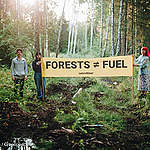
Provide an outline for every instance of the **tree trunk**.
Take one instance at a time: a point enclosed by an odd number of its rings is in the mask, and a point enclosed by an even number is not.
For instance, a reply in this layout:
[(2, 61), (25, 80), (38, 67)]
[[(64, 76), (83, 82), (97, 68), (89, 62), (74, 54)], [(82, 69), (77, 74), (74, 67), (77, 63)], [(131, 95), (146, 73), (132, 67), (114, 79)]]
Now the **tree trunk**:
[(131, 18), (132, 16), (131, 21), (131, 31), (132, 35), (131, 48), (131, 54), (133, 54), (134, 48), (134, 34), (133, 27), (134, 29), (133, 25), (134, 27), (134, 5), (133, 7), (134, 3), (133, 0), (132, 1), (132, 5)]
[(109, 7), (109, 11), (107, 15), (107, 21), (106, 26), (107, 24), (106, 35), (105, 44), (104, 49), (102, 55), (103, 58), (104, 56), (107, 48), (108, 34), (109, 30), (110, 18), (110, 9)]
[(93, 37), (94, 23), (94, 4), (93, 0), (92, 1), (92, 6), (91, 19), (91, 31), (90, 44), (90, 51), (92, 49), (93, 43)]
[(71, 54), (73, 50), (73, 46), (74, 36), (75, 31), (74, 33), (75, 29), (74, 31), (74, 26), (73, 24), (72, 29), (71, 41), (71, 45), (70, 52)]
[(103, 9), (104, 1), (102, 0), (101, 3), (101, 13), (100, 26), (100, 40), (99, 47), (102, 52), (102, 46), (103, 32)]
[(39, 38), (39, 0), (35, 0), (36, 4), (35, 2), (35, 47), (36, 51), (40, 51)]
[(136, 4), (136, 0), (135, 1), (135, 38), (134, 36), (135, 39), (135, 43), (134, 41), (135, 47), (134, 46), (135, 51), (135, 56), (137, 56), (137, 11)]
[(44, 15), (45, 29), (45, 51), (48, 57), (48, 48), (49, 46), (48, 43), (49, 45), (48, 41), (49, 43), (48, 38), (48, 21), (47, 8), (47, 0), (44, 0)]
[(78, 27), (78, 24), (76, 22), (75, 29), (75, 33), (74, 37), (75, 35), (74, 40), (74, 45), (73, 54), (75, 54), (75, 52), (77, 40)]
[(87, 50), (88, 45), (87, 38), (88, 26), (88, 22), (86, 20), (85, 25), (85, 32), (84, 36), (85, 44), (85, 49)]
[(68, 49), (67, 54), (71, 53), (70, 52), (70, 42), (71, 44), (70, 40), (71, 42), (71, 37), (72, 25), (73, 24), (69, 23), (69, 29), (68, 42)]
[(2, 24), (3, 13), (4, 7), (3, 0), (0, 0), (0, 29), (3, 29), (3, 22)]
[(122, 16), (123, 2), (123, 0), (120, 0), (120, 11), (119, 18), (118, 31), (117, 45), (116, 51), (116, 55), (118, 55), (120, 51), (120, 47), (121, 35), (121, 30)]
[(112, 2), (112, 7), (111, 12), (112, 16), (111, 23), (111, 45), (112, 51), (112, 55), (113, 57), (115, 53), (114, 50), (114, 0), (110, 1)]
[(123, 55), (126, 55), (127, 49), (127, 43), (126, 45), (127, 41), (127, 14), (128, 4), (128, 0), (125, 0), (125, 7), (124, 20), (125, 20), (124, 23), (125, 21), (124, 26), (124, 42), (123, 40), (124, 44), (123, 51), (122, 50)]
[(64, 10), (66, 2), (66, 0), (64, 0), (64, 3), (62, 13), (60, 20), (59, 30), (58, 35), (57, 43), (56, 52), (56, 59), (58, 57), (59, 51), (60, 35), (61, 35), (63, 21), (64, 14)]

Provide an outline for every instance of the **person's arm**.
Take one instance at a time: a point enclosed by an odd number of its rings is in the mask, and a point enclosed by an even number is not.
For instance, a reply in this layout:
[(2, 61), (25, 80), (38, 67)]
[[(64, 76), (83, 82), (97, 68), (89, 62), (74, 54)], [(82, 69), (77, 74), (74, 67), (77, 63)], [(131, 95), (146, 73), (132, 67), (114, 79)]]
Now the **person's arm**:
[(12, 80), (15, 80), (14, 73), (15, 75), (14, 69), (15, 65), (14, 67), (14, 61), (12, 60), (11, 66), (11, 70)]
[(35, 72), (36, 70), (36, 65), (34, 60), (32, 63), (32, 68)]
[(146, 59), (143, 59), (139, 65), (140, 68), (143, 69), (147, 67), (148, 66), (147, 62), (148, 64), (148, 58), (144, 58)]
[(25, 76), (25, 80), (27, 80), (27, 64), (25, 59), (25, 63), (24, 61), (25, 65), (24, 66)]

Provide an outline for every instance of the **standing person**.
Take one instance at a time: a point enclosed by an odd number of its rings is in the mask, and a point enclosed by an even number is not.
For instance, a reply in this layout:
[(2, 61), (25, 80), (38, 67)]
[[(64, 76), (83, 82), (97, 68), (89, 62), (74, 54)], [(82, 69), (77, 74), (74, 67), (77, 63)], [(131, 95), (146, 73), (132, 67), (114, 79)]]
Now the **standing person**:
[(146, 96), (147, 92), (149, 89), (149, 73), (148, 69), (149, 57), (149, 51), (147, 47), (142, 47), (141, 50), (141, 54), (135, 61), (135, 62), (134, 66), (139, 67), (138, 80), (138, 90), (139, 90), (141, 94), (139, 98), (142, 98)]
[(23, 97), (23, 90), (24, 84), (24, 80), (27, 80), (27, 64), (25, 58), (22, 57), (22, 50), (23, 49), (19, 48), (16, 50), (17, 56), (18, 57), (16, 57), (12, 60), (11, 67), (11, 71), (12, 79), (14, 82), (14, 91), (15, 95), (18, 95), (18, 92), (20, 96)]
[(40, 52), (36, 52), (35, 59), (32, 63), (32, 67), (35, 73), (34, 72), (34, 77), (35, 83), (37, 90), (37, 97), (38, 99), (42, 99), (42, 98), (46, 99), (46, 79), (44, 76), (42, 80), (41, 65), (41, 54)]

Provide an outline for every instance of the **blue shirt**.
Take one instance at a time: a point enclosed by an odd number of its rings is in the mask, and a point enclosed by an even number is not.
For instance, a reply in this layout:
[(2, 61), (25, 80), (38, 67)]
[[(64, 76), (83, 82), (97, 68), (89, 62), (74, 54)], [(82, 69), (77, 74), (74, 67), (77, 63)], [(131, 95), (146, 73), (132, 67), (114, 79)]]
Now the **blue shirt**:
[(13, 77), (18, 78), (25, 78), (23, 77), (27, 76), (27, 64), (25, 59), (24, 58), (20, 58), (22, 59), (20, 60), (19, 61), (17, 57), (13, 59), (11, 65), (11, 73)]
[(149, 73), (148, 68), (149, 58), (150, 57), (141, 55), (135, 60), (135, 64), (138, 64), (139, 66), (139, 75), (148, 75)]

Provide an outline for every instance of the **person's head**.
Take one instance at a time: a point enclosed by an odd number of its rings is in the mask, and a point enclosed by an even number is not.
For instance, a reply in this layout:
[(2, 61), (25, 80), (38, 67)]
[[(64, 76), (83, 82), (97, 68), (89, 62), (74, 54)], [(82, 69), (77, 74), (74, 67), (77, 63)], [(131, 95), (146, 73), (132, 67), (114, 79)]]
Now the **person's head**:
[(20, 48), (19, 47), (16, 51), (18, 57), (21, 57), (22, 55), (22, 49)]
[(37, 51), (35, 55), (36, 59), (37, 60), (41, 60), (41, 54), (38, 50), (38, 53)]
[(142, 47), (141, 50), (141, 54), (144, 56), (148, 56), (149, 58), (149, 51), (147, 47)]

